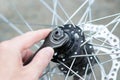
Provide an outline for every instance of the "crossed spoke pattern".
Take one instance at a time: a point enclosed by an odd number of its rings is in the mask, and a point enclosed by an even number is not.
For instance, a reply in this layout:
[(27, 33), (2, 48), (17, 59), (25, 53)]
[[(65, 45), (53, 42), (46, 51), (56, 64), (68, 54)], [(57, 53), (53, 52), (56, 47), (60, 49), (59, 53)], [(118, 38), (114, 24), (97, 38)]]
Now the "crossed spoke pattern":
[[(65, 75), (60, 71), (59, 71), (57, 67), (60, 64), (57, 64), (51, 63), (46, 69), (42, 77), (41, 76), (41, 80), (53, 80), (54, 75), (61, 76), (61, 74), (64, 78), (64, 80), (69, 80), (72, 78), (69, 76), (70, 72), (74, 73), (73, 77), (74, 76), (76, 76), (81, 80), (92, 80), (90, 79), (96, 80), (99, 78), (102, 80), (109, 79), (117, 80), (116, 79), (117, 76), (111, 78), (110, 74), (105, 71), (104, 65), (110, 62), (113, 65), (113, 61), (118, 61), (118, 60), (120, 57), (120, 49), (119, 44), (114, 46), (108, 41), (108, 37), (104, 38), (104, 37), (102, 38), (96, 37), (99, 33), (100, 32), (105, 29), (105, 30), (110, 28), (112, 25), (112, 27), (109, 31), (110, 34), (112, 34), (115, 32), (119, 25), (120, 19), (120, 13), (117, 13), (112, 15), (108, 15), (100, 18), (94, 19), (93, 20), (92, 10), (92, 6), (95, 1), (93, 0), (84, 0), (72, 14), (69, 14), (64, 6), (60, 0), (39, 0), (39, 5), (41, 5), (45, 7), (52, 15), (51, 22), (50, 21), (49, 25), (43, 24), (37, 24), (40, 26), (56, 27), (57, 26), (60, 24), (71, 24), (75, 25), (74, 22), (73, 18), (77, 16), (78, 18), (79, 16), (79, 20), (78, 20), (76, 25), (78, 25), (83, 31), (86, 37), (86, 41), (81, 44), (80, 47), (84, 46), (88, 42), (94, 46), (95, 52), (91, 54), (88, 54), (86, 50), (86, 48), (84, 48), (85, 52), (85, 55), (73, 55), (72, 58), (74, 58), (72, 62), (71, 61), (71, 66), (67, 66), (67, 65), (60, 61), (57, 61), (61, 64), (68, 69), (67, 75)], [(77, 71), (72, 70), (72, 66), (73, 67), (77, 57), (87, 57), (88, 63), (87, 67), (86, 65), (84, 76), (80, 76)], [(104, 29), (96, 31), (86, 31), (84, 28), (85, 25), (86, 27), (86, 24), (94, 24), (95, 22), (99, 22), (109, 18), (114, 18), (106, 24), (104, 25)], [(29, 30), (29, 31), (33, 31), (34, 29), (32, 24), (30, 23), (24, 18), (22, 13), (18, 10), (17, 5), (14, 4), (14, 2), (9, 2), (12, 8), (19, 18), (23, 23)], [(14, 30), (21, 35), (22, 34), (24, 33), (20, 28), (16, 26), (14, 22), (10, 21), (4, 14), (0, 13), (0, 19), (10, 27)], [(104, 58), (105, 56), (109, 56), (111, 58), (103, 62), (100, 58), (98, 61), (97, 56), (99, 59), (99, 56), (101, 56)], [(96, 61), (97, 64), (93, 66), (90, 60), (91, 58), (89, 57), (93, 56)], [(88, 69), (91, 69), (91, 74), (88, 75), (87, 73)], [(96, 72), (95, 69), (98, 67), (100, 72)], [(36, 43), (35, 47), (38, 48), (40, 47)], [(81, 14), (83, 15), (79, 15), (82, 10), (85, 11)], [(111, 71), (113, 66), (112, 65), (111, 68), (109, 72), (112, 73)], [(59, 9), (63, 15), (64, 13), (64, 16), (60, 14)], [(51, 67), (51, 64), (54, 65), (54, 67)], [(98, 75), (102, 76), (100, 77), (102, 78), (96, 76)], [(117, 54), (117, 57), (113, 57), (116, 56)], [(51, 3), (51, 4), (49, 3), (50, 1)], [(118, 68), (117, 70), (119, 70)], [(98, 26), (99, 28), (99, 25)], [(94, 30), (94, 27), (93, 28)]]

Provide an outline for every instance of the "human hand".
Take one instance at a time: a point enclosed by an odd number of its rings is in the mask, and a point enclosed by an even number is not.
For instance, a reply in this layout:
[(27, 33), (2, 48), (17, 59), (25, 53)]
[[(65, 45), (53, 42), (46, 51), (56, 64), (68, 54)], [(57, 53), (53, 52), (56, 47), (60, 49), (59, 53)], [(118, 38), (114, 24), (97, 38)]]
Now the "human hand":
[(0, 80), (38, 80), (40, 76), (41, 76), (43, 71), (50, 61), (52, 57), (54, 52), (52, 48), (51, 47), (47, 47), (40, 50), (29, 64), (25, 66), (23, 66), (24, 61), (28, 59), (32, 54), (31, 50), (29, 48), (37, 42), (43, 39), (48, 35), (51, 30), (47, 29), (42, 29), (44, 30), (41, 30), (29, 32), (23, 35), (17, 37), (10, 40), (6, 41), (0, 43)]

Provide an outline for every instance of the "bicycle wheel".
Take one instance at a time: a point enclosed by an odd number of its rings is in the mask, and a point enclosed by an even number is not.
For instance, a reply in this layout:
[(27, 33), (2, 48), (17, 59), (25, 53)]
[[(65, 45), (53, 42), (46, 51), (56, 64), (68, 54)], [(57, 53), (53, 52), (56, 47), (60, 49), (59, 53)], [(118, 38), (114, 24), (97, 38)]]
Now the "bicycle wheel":
[[(91, 47), (95, 50), (90, 54), (88, 54), (88, 50), (84, 47), (84, 54), (82, 55), (76, 55), (75, 51), (72, 56), (72, 60), (67, 65), (64, 60), (57, 63), (51, 61), (51, 62), (48, 66), (44, 72), (42, 78), (41, 76), (40, 80), (54, 80), (58, 79), (65, 80), (119, 80), (120, 72), (119, 70), (120, 66), (119, 62), (120, 60), (120, 44), (119, 40), (120, 36), (119, 35), (120, 26), (119, 24), (120, 20), (119, 5), (120, 1), (118, 0), (111, 1), (103, 0), (99, 1), (95, 0), (81, 0), (77, 1), (73, 0), (64, 0), (66, 1), (58, 0), (40, 0), (36, 1), (32, 0), (28, 1), (21, 0), (21, 1), (10, 0), (10, 1), (5, 0), (1, 0), (0, 3), (1, 3), (0, 14), (0, 33), (1, 41), (7, 39), (9, 39), (17, 35), (25, 33), (25, 32), (39, 29), (44, 28), (53, 28), (63, 25), (61, 26), (68, 25), (75, 25), (79, 27), (84, 33), (85, 40), (83, 40), (82, 44), (78, 46), (84, 46), (86, 42), (87, 43), (93, 46), (88, 46), (90, 49)], [(78, 66), (83, 63), (76, 63), (77, 59), (81, 59), (81, 58), (85, 57), (87, 62), (84, 66)], [(38, 49), (40, 45), (36, 44), (34, 48), (34, 51)], [(94, 65), (90, 60), (95, 60)], [(73, 68), (78, 68), (77, 71)], [(2, 33), (6, 31), (6, 33)]]

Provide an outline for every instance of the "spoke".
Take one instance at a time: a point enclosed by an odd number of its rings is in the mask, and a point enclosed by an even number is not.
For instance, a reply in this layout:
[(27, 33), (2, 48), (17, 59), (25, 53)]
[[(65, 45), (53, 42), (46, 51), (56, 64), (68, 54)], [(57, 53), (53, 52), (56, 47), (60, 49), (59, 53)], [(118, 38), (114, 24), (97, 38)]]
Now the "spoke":
[(108, 60), (101, 63), (102, 65), (114, 60), (120, 58), (120, 57), (115, 57), (117, 58), (113, 58)]
[[(42, 74), (41, 78), (45, 76), (49, 71), (48, 69), (46, 72)], [(55, 66), (52, 68), (51, 67), (51, 71), (52, 71), (59, 66), (57, 65)]]
[(92, 39), (94, 39), (92, 37), (94, 36), (91, 37), (85, 41), (85, 42), (80, 45), (80, 47), (84, 46), (86, 43)]
[[(116, 47), (111, 45), (107, 42), (105, 42), (102, 40), (98, 38), (93, 37), (93, 39), (97, 40), (98, 41), (103, 43), (103, 42), (108, 45), (110, 46), (103, 46), (101, 47), (106, 47), (113, 48), (111, 47), (116, 48), (118, 47)], [(94, 43), (89, 43), (96, 46), (100, 46), (99, 47), (102, 45), (98, 44), (98, 45)], [(84, 34), (87, 35), (89, 37), (92, 35)]]
[(56, 15), (56, 16), (63, 24), (65, 22), (59, 15), (55, 13), (53, 9), (43, 0), (38, 0), (41, 2), (46, 6), (46, 9), (47, 7), (49, 11)]
[[(13, 8), (16, 12), (20, 19), (23, 21), (30, 31), (34, 31), (33, 30), (32, 28), (24, 18), (22, 15), (17, 9), (15, 5), (11, 3), (11, 4)], [(34, 46), (38, 49), (39, 47), (36, 43)]]
[(118, 14), (115, 14), (103, 17), (96, 19), (88, 21), (88, 23), (95, 22), (101, 20), (112, 17), (120, 15), (120, 13), (116, 13)]
[(118, 22), (120, 22), (116, 19), (120, 18), (120, 16), (117, 16), (117, 17), (107, 24), (104, 26), (107, 27), (112, 24)]
[(88, 1), (89, 0), (86, 0), (74, 13), (72, 15), (65, 23), (66, 24), (79, 12), (86, 4)]
[(72, 62), (68, 72), (65, 78), (65, 80), (67, 80), (71, 70), (73, 66), (76, 59), (75, 57)]
[(98, 32), (94, 33), (96, 34), (90, 36), (87, 40), (80, 45), (80, 47), (84, 46), (86, 43), (95, 38), (93, 37), (96, 36)]
[[(56, 14), (57, 3), (57, 0), (55, 0), (55, 3), (54, 0), (53, 1), (54, 4), (53, 5), (54, 9), (53, 9)], [(55, 22), (56, 25), (55, 21), (56, 19), (55, 18), (55, 14), (53, 14), (52, 21), (52, 26)]]
[[(86, 43), (92, 38), (95, 36), (91, 36), (90, 38), (83, 43), (80, 47), (84, 45)], [(100, 65), (97, 59), (97, 62), (101, 68), (101, 70), (105, 70), (104, 69), (103, 66)], [(114, 19), (120, 18), (118, 17)], [(103, 43), (106, 42), (105, 40)], [(98, 50), (97, 54), (99, 52)], [(104, 73), (105, 75), (105, 72), (103, 71)], [(96, 58), (95, 55), (94, 57)]]
[[(58, 0), (58, 4), (61, 9), (64, 13), (66, 15), (67, 19), (69, 19), (69, 15), (68, 14), (62, 6)], [(74, 24), (70, 18), (70, 22), (74, 25)]]
[(62, 62), (58, 60), (59, 63), (63, 65), (63, 66), (67, 68), (77, 76), (82, 80), (85, 80), (78, 74), (76, 73), (78, 72), (76, 72), (71, 69), (69, 69), (69, 67), (65, 64)]
[[(105, 42), (102, 40), (94, 37), (94, 39), (100, 42)], [(107, 42), (104, 43), (110, 46), (111, 47), (115, 47), (111, 45)]]
[[(87, 6), (89, 6), (88, 10), (89, 8), (88, 15), (88, 19), (91, 20), (92, 20), (92, 17), (91, 6), (93, 4), (94, 0), (89, 0), (89, 5)], [(92, 35), (92, 32), (89, 32), (90, 35)], [(89, 41), (92, 42), (92, 41), (93, 40)]]
[(77, 24), (78, 25), (80, 25), (85, 17), (86, 16), (88, 15), (89, 8), (86, 9), (86, 10)]
[(22, 34), (24, 33), (11, 22), (4, 16), (1, 14), (0, 13), (0, 18), (6, 23), (13, 29), (14, 29), (17, 33)]
[(92, 19), (92, 13), (91, 9), (92, 11), (91, 7), (94, 1), (95, 0), (89, 0), (88, 4), (89, 3), (88, 7), (89, 9), (88, 16), (89, 14), (89, 21), (93, 20)]
[(84, 42), (79, 46), (81, 47), (85, 45), (85, 44), (94, 38), (94, 35), (95, 37), (98, 32), (97, 33), (91, 36)]
[(83, 24), (87, 23), (88, 14), (88, 12), (86, 16)]
[[(55, 16), (55, 25), (59, 24), (58, 23), (58, 19), (56, 15)], [(55, 9), (57, 15), (57, 10), (58, 0), (56, 0)], [(53, 1), (54, 3), (54, 0)]]
[(54, 5), (54, 9), (55, 15), (53, 12), (52, 24), (53, 26), (54, 22), (56, 26), (57, 23), (57, 18), (55, 14), (57, 14), (57, 10), (56, 10), (58, 2), (58, 0), (53, 0)]
[[(114, 26), (110, 32), (111, 33), (115, 30), (117, 25), (119, 24), (117, 23), (115, 24), (118, 24)], [(104, 45), (108, 38), (107, 37), (101, 45), (101, 46), (105, 46)], [(98, 54), (100, 50), (99, 50), (95, 53)]]
[(105, 53), (107, 54), (103, 53), (98, 53), (100, 54), (93, 54), (81, 55), (77, 55), (71, 56), (71, 58), (76, 57), (84, 57), (97, 56), (101, 56), (112, 55), (116, 55), (120, 54), (120, 53)]
[[(113, 58), (100, 63), (102, 65), (103, 65), (109, 62), (113, 62), (112, 61), (117, 59), (120, 58), (120, 57), (115, 57), (117, 58)], [(97, 64), (92, 67), (95, 67), (99, 64)]]
[[(0, 13), (0, 18), (5, 22), (13, 29), (18, 33), (21, 35), (25, 33), (23, 32), (18, 28), (11, 22), (4, 16), (1, 14)], [(38, 48), (39, 48), (39, 46), (35, 44), (35, 47)]]
[[(95, 55), (94, 57), (96, 60), (101, 69), (104, 74), (105, 74), (105, 73), (104, 69), (102, 65), (100, 65), (100, 62), (96, 59)], [(101, 45), (102, 47), (104, 44), (106, 43), (103, 43), (107, 41), (107, 37)], [(110, 32), (112, 33), (112, 30), (113, 32), (115, 28), (116, 28), (116, 24)], [(101, 51), (99, 49), (95, 54), (97, 54)], [(119, 16), (118, 15), (118, 17), (119, 17)], [(111, 20), (111, 22), (112, 22), (112, 21)]]
[[(61, 72), (51, 72), (53, 73), (49, 72), (49, 74), (53, 75), (57, 75), (61, 76), (59, 75), (63, 76), (65, 75)], [(51, 77), (52, 77), (52, 76), (51, 75)]]
[(99, 44), (90, 43), (91, 45), (104, 48), (112, 49), (116, 49), (120, 50), (120, 48), (116, 48), (113, 46), (107, 46), (103, 45), (103, 46)]
[[(101, 68), (102, 71), (103, 69), (104, 68), (100, 65), (99, 64), (98, 60), (96, 59), (98, 64)], [(105, 41), (104, 40), (103, 45), (106, 44), (104, 42), (107, 42)], [(118, 17), (114, 19), (114, 20), (120, 17), (118, 15)], [(100, 51), (96, 52), (97, 53)], [(105, 73), (104, 70), (103, 72)], [(96, 58), (96, 57), (95, 56), (95, 58)]]
[[(44, 24), (32, 23), (29, 22), (30, 25), (32, 25), (31, 28), (32, 26), (36, 27), (43, 26), (47, 27), (51, 27), (60, 26), (58, 25), (53, 24), (53, 25), (48, 24)], [(23, 22), (14, 22), (12, 21), (13, 24), (21, 25), (25, 25), (24, 24)], [(1, 21), (0, 23), (5, 23)], [(9, 20), (10, 20), (10, 19), (9, 18)]]
[(89, 9), (89, 19), (91, 22), (92, 18), (91, 6), (92, 5), (91, 0), (89, 0), (89, 7), (88, 5)]
[(86, 80), (88, 69), (89, 65), (87, 63), (86, 71), (85, 69), (84, 79)]
[[(94, 37), (92, 38), (98, 41), (103, 42), (108, 45), (109, 45), (109, 47), (113, 48), (112, 47), (115, 49), (120, 49), (120, 48), (119, 48), (115, 46), (113, 46), (108, 43), (109, 42), (105, 42), (102, 40), (98, 39)], [(99, 46), (101, 46), (100, 44)], [(94, 44), (93, 43), (93, 45), (94, 45)]]
[(91, 80), (92, 74), (90, 74), (88, 78), (88, 80)]
[[(116, 28), (119, 23), (120, 22), (117, 22), (112, 29), (111, 32), (112, 33)], [(103, 63), (104, 63), (108, 62), (112, 60), (114, 59), (109, 60), (104, 62)], [(116, 53), (119, 54), (120, 54), (120, 53)], [(102, 63), (101, 63), (101, 64), (102, 64)]]
[(11, 4), (13, 8), (16, 12), (19, 17), (25, 24), (29, 29), (29, 30), (33, 31), (33, 30), (26, 20), (25, 20), (23, 16), (18, 10), (14, 4)]
[[(46, 74), (46, 75), (48, 79), (49, 80), (51, 80), (51, 74), (47, 73), (49, 74)], [(47, 70), (51, 71), (50, 63), (49, 63), (46, 69)]]
[(63, 72), (60, 71), (60, 72), (57, 70), (58, 66), (58, 65), (54, 67), (51, 69), (52, 70), (48, 72), (52, 75), (51, 76), (55, 75), (53, 74), (57, 75), (55, 74), (59, 75), (64, 76)]
[[(94, 70), (93, 69), (92, 65), (89, 58), (87, 57), (88, 62), (90, 66), (91, 70), (93, 74), (94, 79), (97, 80), (95, 74)], [(88, 54), (85, 47), (84, 48), (86, 55), (88, 55)]]
[(112, 30), (111, 31), (112, 34), (113, 32), (117, 27), (120, 22), (117, 22), (114, 26)]

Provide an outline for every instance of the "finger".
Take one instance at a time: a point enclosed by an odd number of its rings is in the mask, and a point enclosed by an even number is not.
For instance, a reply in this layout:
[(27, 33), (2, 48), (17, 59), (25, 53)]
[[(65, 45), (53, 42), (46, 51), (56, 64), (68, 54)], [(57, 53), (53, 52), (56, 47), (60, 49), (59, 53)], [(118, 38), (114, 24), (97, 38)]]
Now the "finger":
[(37, 77), (41, 77), (39, 76), (41, 75), (43, 71), (46, 67), (50, 61), (52, 57), (54, 52), (52, 48), (51, 47), (48, 47), (44, 48), (37, 53), (37, 54), (32, 61), (32, 62), (27, 65), (29, 70), (30, 70), (30, 74), (32, 72), (34, 76), (36, 73)]
[(17, 48), (24, 50), (22, 49), (26, 49), (30, 47), (34, 44), (42, 39), (46, 38), (46, 37), (49, 33), (51, 30), (52, 29), (43, 29), (41, 30), (28, 32), (25, 34), (15, 38), (10, 41), (14, 44), (13, 46), (19, 47)]
[(31, 56), (32, 56), (33, 53), (32, 52), (30, 49), (26, 49), (28, 50), (24, 50), (22, 54), (23, 63)]

